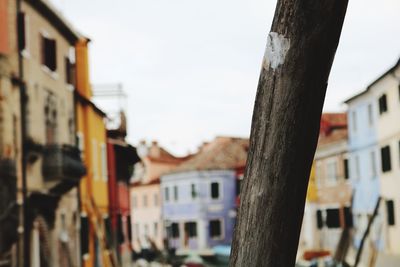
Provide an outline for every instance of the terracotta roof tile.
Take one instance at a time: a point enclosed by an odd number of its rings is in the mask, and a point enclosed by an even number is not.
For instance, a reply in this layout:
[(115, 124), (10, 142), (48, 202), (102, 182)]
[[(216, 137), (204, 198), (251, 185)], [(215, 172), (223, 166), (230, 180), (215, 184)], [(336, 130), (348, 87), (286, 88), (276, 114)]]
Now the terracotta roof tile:
[(227, 137), (218, 137), (210, 143), (204, 145), (197, 154), (193, 155), (192, 158), (186, 161), (173, 170), (172, 173), (199, 170), (210, 170), (231, 169), (235, 169), (244, 165), (247, 159), (247, 155), (249, 144), (249, 139)]
[(347, 126), (347, 113), (324, 113), (321, 118), (320, 131), (318, 143), (319, 146), (344, 140), (346, 140), (348, 135)]

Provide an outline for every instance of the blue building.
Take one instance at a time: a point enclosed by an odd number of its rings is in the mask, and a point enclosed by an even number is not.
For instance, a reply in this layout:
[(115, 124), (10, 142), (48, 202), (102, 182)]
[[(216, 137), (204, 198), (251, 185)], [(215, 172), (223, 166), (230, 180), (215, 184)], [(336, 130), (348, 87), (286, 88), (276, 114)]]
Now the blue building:
[(163, 217), (166, 228), (166, 236), (170, 247), (182, 250), (191, 250), (204, 251), (218, 245), (230, 245), (232, 238), (236, 215), (236, 201), (238, 189), (238, 179), (237, 170), (245, 165), (247, 156), (248, 140), (244, 139), (224, 137), (218, 137), (213, 142), (204, 145), (197, 154), (177, 168), (174, 172), (161, 177), (161, 190), (163, 197)]
[(380, 157), (378, 145), (378, 98), (375, 91), (368, 87), (367, 89), (349, 99), (345, 102), (348, 106), (348, 130), (349, 164), (350, 178), (352, 185), (354, 194), (353, 205), (353, 212), (356, 231), (355, 238), (355, 244), (357, 247), (368, 223), (368, 216), (372, 214), (380, 193), (379, 171), (380, 169)]

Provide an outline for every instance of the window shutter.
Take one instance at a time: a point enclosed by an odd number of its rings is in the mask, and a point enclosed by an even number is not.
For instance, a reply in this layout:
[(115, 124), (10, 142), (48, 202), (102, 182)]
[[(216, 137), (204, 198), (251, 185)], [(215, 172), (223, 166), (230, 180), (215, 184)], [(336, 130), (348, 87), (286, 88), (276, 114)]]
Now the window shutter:
[(8, 54), (9, 52), (9, 34), (8, 13), (8, 0), (0, 0), (0, 37), (1, 35), (0, 42), (0, 54)]
[(390, 171), (391, 169), (391, 164), (390, 151), (390, 147), (388, 146), (384, 146), (386, 147), (381, 148), (381, 155), (382, 171), (385, 172)]
[(211, 220), (210, 223), (210, 237), (220, 237), (221, 235), (221, 221), (219, 220)]
[(89, 253), (89, 223), (88, 219), (86, 215), (81, 215), (81, 230), (80, 234), (81, 244), (81, 256), (85, 256), (84, 255)]
[(345, 207), (344, 210), (345, 222), (345, 226), (348, 227), (353, 227), (353, 216), (350, 208), (349, 207)]
[(387, 111), (388, 110), (387, 105), (387, 99), (386, 94), (383, 94), (379, 99), (379, 110), (380, 114), (381, 114)]
[(128, 234), (128, 238), (131, 243), (132, 240), (132, 230), (131, 217), (129, 214), (127, 217), (127, 222)]
[(119, 214), (117, 216), (117, 223), (118, 221), (117, 228), (118, 226), (117, 231), (117, 238), (118, 244), (123, 244), (124, 242), (123, 224), (122, 216), (123, 215)]
[(213, 183), (211, 183), (211, 198), (214, 199), (218, 199), (220, 194), (219, 189), (219, 183), (215, 182)]
[(73, 64), (71, 64), (70, 59), (67, 57), (65, 57), (65, 82), (72, 85), (74, 84), (73, 79)]
[(344, 177), (345, 179), (349, 179), (349, 172), (348, 159), (344, 159), (344, 163), (343, 161), (344, 167)]
[(392, 200), (388, 200), (386, 201), (387, 215), (387, 221), (389, 226), (391, 226), (395, 225), (394, 207), (394, 201)]
[(317, 210), (316, 212), (317, 226), (318, 229), (322, 229), (323, 227), (323, 221), (322, 212), (321, 210)]
[(171, 224), (172, 238), (179, 238), (179, 227), (178, 223), (173, 223)]

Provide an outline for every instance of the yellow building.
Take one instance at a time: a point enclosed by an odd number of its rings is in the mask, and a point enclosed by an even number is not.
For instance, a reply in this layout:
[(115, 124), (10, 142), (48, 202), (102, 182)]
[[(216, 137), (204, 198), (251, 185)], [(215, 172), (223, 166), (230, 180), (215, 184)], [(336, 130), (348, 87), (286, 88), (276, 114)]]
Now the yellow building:
[(104, 222), (108, 217), (108, 181), (107, 166), (106, 137), (105, 114), (91, 102), (92, 93), (89, 76), (88, 59), (88, 39), (80, 39), (76, 45), (76, 78), (77, 90), (75, 95), (76, 103), (77, 130), (78, 142), (82, 152), (82, 156), (87, 167), (87, 174), (82, 180), (80, 184), (81, 208), (82, 213), (81, 238), (81, 242), (83, 258), (83, 262), (82, 266), (86, 267), (99, 266), (112, 266), (110, 254), (107, 249), (105, 239), (106, 239)]
[(315, 162), (314, 160), (310, 174), (309, 182), (308, 186), (307, 195), (307, 199), (306, 197), (307, 202), (316, 202), (318, 199), (318, 195), (316, 182), (315, 173)]

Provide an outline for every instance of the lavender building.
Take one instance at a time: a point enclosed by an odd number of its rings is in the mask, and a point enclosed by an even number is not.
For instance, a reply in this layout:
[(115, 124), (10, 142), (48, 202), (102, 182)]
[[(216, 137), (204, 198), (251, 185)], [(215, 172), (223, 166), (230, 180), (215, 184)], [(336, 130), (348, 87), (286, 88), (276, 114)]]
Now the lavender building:
[(166, 228), (166, 236), (170, 247), (183, 250), (193, 250), (204, 251), (217, 245), (227, 245), (231, 244), (236, 215), (236, 200), (238, 189), (238, 179), (236, 170), (244, 165), (247, 155), (248, 141), (244, 139), (223, 137), (219, 137), (212, 142), (203, 146), (193, 158), (187, 161), (171, 173), (161, 177), (161, 190), (163, 197), (163, 217)]

